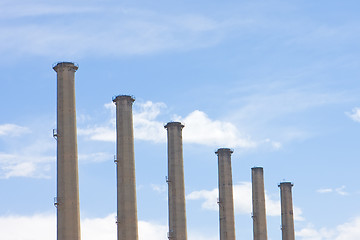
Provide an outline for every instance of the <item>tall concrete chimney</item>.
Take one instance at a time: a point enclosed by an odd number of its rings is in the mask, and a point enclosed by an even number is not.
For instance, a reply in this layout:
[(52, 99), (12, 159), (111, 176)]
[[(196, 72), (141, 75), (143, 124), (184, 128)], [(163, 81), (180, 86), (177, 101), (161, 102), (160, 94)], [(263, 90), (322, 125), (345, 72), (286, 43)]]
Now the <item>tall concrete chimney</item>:
[(292, 196), (292, 190), (293, 184), (290, 182), (283, 182), (278, 185), (280, 187), (281, 203), (281, 224), (282, 236), (282, 240), (295, 240), (294, 223), (293, 209)]
[(233, 192), (232, 177), (231, 158), (232, 150), (228, 148), (220, 148), (215, 152), (218, 156), (218, 160), (219, 194), (218, 205), (219, 203), (220, 240), (235, 240), (235, 226), (234, 215)]
[(81, 240), (80, 225), (79, 194), (78, 168), (77, 137), (75, 99), (75, 73), (78, 68), (74, 63), (68, 62), (61, 62), (52, 68), (57, 72), (57, 131), (55, 136), (57, 137), (57, 195), (55, 204), (57, 207), (57, 240)]
[(187, 240), (186, 212), (185, 199), (184, 174), (183, 159), (182, 134), (182, 128), (185, 126), (178, 122), (170, 122), (165, 125), (166, 130), (167, 128), (168, 150), (168, 190), (169, 212), (169, 227), (168, 238), (171, 240)]
[(254, 240), (267, 240), (267, 227), (266, 218), (265, 195), (264, 184), (263, 171), (263, 167), (253, 167), (252, 170), (252, 199), (253, 217), (252, 215), (253, 221), (253, 232)]
[(118, 240), (138, 240), (138, 234), (137, 209), (136, 198), (136, 189), (135, 170), (134, 149), (133, 125), (132, 110), (132, 105), (135, 99), (130, 96), (124, 95), (120, 95), (112, 99), (116, 106), (116, 121), (117, 143), (116, 171), (117, 173), (117, 230)]

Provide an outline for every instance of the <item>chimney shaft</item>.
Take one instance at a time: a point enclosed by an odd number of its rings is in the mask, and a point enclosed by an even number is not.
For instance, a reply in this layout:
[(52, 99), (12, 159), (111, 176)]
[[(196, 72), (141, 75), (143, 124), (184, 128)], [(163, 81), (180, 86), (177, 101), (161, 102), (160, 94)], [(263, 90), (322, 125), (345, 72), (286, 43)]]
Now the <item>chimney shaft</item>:
[(219, 206), (220, 236), (220, 240), (235, 240), (235, 226), (234, 215), (233, 192), (232, 178), (231, 159), (231, 154), (234, 152), (228, 148), (221, 148), (216, 151), (216, 153), (218, 156), (218, 161), (219, 193), (219, 197), (218, 202)]
[(121, 95), (114, 98), (113, 101), (116, 106), (116, 112), (117, 152), (116, 164), (117, 180), (117, 230), (118, 240), (138, 240), (138, 235), (137, 209), (136, 198), (136, 189), (135, 170), (134, 149), (133, 125), (132, 110), (132, 105), (135, 100), (131, 96)]
[(182, 128), (185, 126), (178, 122), (170, 122), (164, 126), (167, 130), (168, 148), (168, 190), (169, 212), (169, 227), (168, 238), (171, 240), (187, 240), (186, 212), (185, 199), (184, 174), (183, 159), (182, 134)]
[(263, 172), (263, 168), (259, 167), (253, 167), (252, 170), (252, 197), (253, 217), (252, 215), (253, 221), (253, 232), (254, 240), (267, 240), (267, 232), (266, 213), (265, 198), (264, 181)]
[(280, 187), (281, 203), (281, 224), (282, 236), (282, 240), (295, 240), (294, 223), (293, 209), (292, 196), (292, 190), (293, 184), (290, 182), (283, 182), (278, 186)]
[(78, 68), (74, 63), (66, 62), (60, 62), (53, 68), (57, 73), (57, 199), (56, 203), (57, 209), (57, 240), (81, 240), (80, 225), (79, 194), (78, 167), (77, 140), (76, 118), (75, 101), (75, 73)]

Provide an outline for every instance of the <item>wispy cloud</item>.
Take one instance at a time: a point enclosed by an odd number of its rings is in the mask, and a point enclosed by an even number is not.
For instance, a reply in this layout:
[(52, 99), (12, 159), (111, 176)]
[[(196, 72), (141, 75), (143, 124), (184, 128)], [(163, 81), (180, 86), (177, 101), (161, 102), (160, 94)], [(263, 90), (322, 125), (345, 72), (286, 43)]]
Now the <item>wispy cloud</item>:
[[(0, 31), (0, 53), (17, 55), (48, 56), (60, 58), (70, 57), (74, 60), (88, 56), (116, 56), (149, 54), (167, 51), (185, 51), (193, 49), (204, 48), (216, 45), (229, 36), (236, 37), (241, 41), (254, 34), (269, 40), (255, 46), (262, 47), (272, 45), (275, 40), (283, 46), (312, 47), (320, 48), (324, 46), (346, 45), (338, 43), (353, 43), (357, 36), (355, 30), (359, 27), (354, 23), (336, 27), (323, 25), (305, 18), (300, 18), (296, 21), (292, 18), (269, 14), (269, 10), (274, 8), (273, 4), (243, 3), (238, 4), (236, 8), (240, 10), (234, 14), (233, 9), (226, 8), (218, 9), (219, 14), (210, 16), (206, 10), (198, 11), (192, 14), (175, 11), (167, 14), (149, 9), (136, 9), (119, 4), (110, 4), (99, 1), (84, 2), (64, 1), (49, 4), (46, 0), (30, 2), (23, 1), (1, 1), (0, 6)], [(284, 11), (288, 11), (287, 7), (283, 6)], [(280, 21), (287, 23), (280, 25)], [(277, 37), (273, 38), (274, 32)]]
[(357, 107), (353, 109), (352, 110), (349, 114), (349, 112), (346, 112), (346, 115), (352, 119), (352, 120), (356, 122), (360, 122), (360, 108)]
[[(51, 166), (55, 160), (55, 156), (52, 156), (44, 154), (40, 154), (32, 152), (28, 152), (20, 150), (19, 152), (13, 153), (0, 153), (0, 178), (21, 177), (46, 178), (50, 177), (48, 176), (50, 169), (51, 171)], [(32, 146), (36, 147), (35, 145)]]
[(332, 189), (334, 188), (326, 188), (318, 189), (317, 192), (320, 193), (324, 194), (325, 193), (336, 193), (343, 196), (348, 195), (349, 193), (345, 191), (346, 186), (343, 185), (343, 186), (336, 188)]
[(78, 155), (79, 161), (84, 162), (100, 162), (112, 160), (114, 156), (112, 154), (105, 152), (96, 152), (94, 153), (84, 154), (80, 154)]
[(347, 193), (344, 189), (346, 188), (346, 186), (342, 186), (340, 187), (335, 189), (335, 192), (339, 194), (345, 196), (343, 195), (348, 195), (348, 191)]
[[(51, 135), (50, 129), (53, 124), (45, 121), (32, 123), (31, 129), (13, 124), (8, 124), (0, 125), (0, 138), (3, 137), (7, 141), (9, 136), (21, 136), (21, 137), (13, 139), (0, 146), (0, 179), (7, 179), (16, 177), (37, 178), (49, 178), (53, 176), (54, 172), (52, 171), (55, 166), (56, 160), (56, 148), (57, 144), (55, 139)], [(78, 155), (79, 163), (95, 163), (114, 160), (113, 154), (103, 151), (94, 151), (94, 149), (80, 143), (81, 146)]]
[[(321, 133), (319, 129), (314, 127), (314, 123), (309, 121), (311, 119), (319, 119), (325, 117), (322, 115), (318, 115), (316, 110), (327, 106), (347, 103), (353, 101), (353, 95), (340, 91), (329, 90), (329, 91), (324, 90), (324, 85), (317, 83), (301, 84), (297, 81), (283, 81), (270, 79), (273, 81), (246, 85), (241, 84), (239, 87), (235, 87), (228, 92), (232, 97), (232, 105), (236, 104), (240, 107), (232, 109), (229, 119), (241, 126), (245, 126), (249, 135), (264, 139), (270, 139), (269, 144), (272, 144), (274, 149), (281, 149), (289, 143), (296, 141), (303, 141)], [(303, 119), (299, 122), (299, 117)], [(308, 117), (303, 118), (304, 114)]]
[(333, 189), (329, 188), (324, 188), (322, 189), (318, 189), (317, 192), (320, 193), (329, 193), (333, 192)]
[[(225, 25), (201, 14), (168, 15), (148, 10), (130, 9), (116, 6), (109, 9), (105, 4), (101, 7), (89, 4), (83, 5), (71, 2), (54, 5), (46, 2), (39, 2), (35, 4), (30, 4), (26, 2), (14, 3), (9, 2), (0, 8), (0, 53), (4, 54), (42, 56), (49, 56), (58, 58), (71, 57), (76, 59), (90, 55), (101, 56), (115, 56), (147, 54), (166, 51), (179, 51), (215, 45), (221, 40)], [(65, 14), (68, 21), (62, 19)], [(46, 16), (46, 21), (41, 20)], [(81, 18), (77, 17), (81, 13)]]
[(351, 98), (342, 92), (329, 92), (319, 89), (322, 85), (310, 84), (298, 86), (296, 82), (275, 81), (275, 80), (270, 83), (259, 84), (245, 87), (245, 90), (241, 89), (244, 86), (241, 86), (240, 90), (234, 89), (234, 93), (237, 94), (242, 93), (245, 97), (235, 98), (237, 102), (241, 102), (243, 107), (236, 111), (238, 117), (242, 119), (250, 119), (250, 121), (256, 119), (262, 122), (267, 122), (280, 117), (290, 114), (307, 111), (307, 110), (331, 104), (336, 104), (348, 101)]
[[(234, 184), (233, 186), (234, 210), (236, 214), (251, 214), (252, 210), (252, 188), (250, 182), (243, 182), (238, 184)], [(191, 193), (186, 196), (187, 200), (203, 200), (202, 207), (204, 209), (218, 211), (218, 206), (217, 202), (218, 194), (218, 188), (211, 190), (205, 190), (195, 191)], [(274, 200), (265, 192), (266, 209), (267, 215), (272, 216), (280, 216), (281, 212), (281, 206), (279, 200)], [(294, 207), (294, 214), (295, 220), (301, 221), (304, 220), (301, 209), (297, 207)]]
[(21, 126), (14, 124), (4, 124), (0, 125), (0, 137), (3, 136), (18, 136), (29, 133), (30, 132), (29, 128)]
[(153, 190), (159, 193), (163, 193), (167, 191), (167, 186), (165, 185), (151, 184), (151, 186), (152, 190)]
[(99, 10), (94, 7), (90, 7), (79, 4), (75, 7), (69, 7), (63, 4), (59, 4), (54, 3), (50, 4), (46, 3), (47, 2), (41, 3), (39, 0), (38, 3), (34, 2), (30, 3), (26, 1), (18, 1), (16, 5), (13, 1), (2, 1), (0, 4), (0, 19), (12, 19), (30, 17), (41, 17), (48, 16), (65, 15), (85, 13), (98, 12)]
[[(6, 123), (5, 125), (0, 125), (0, 131), (3, 136), (22, 136), (22, 138), (17, 138), (3, 146), (0, 151), (0, 178), (22, 177), (43, 178), (48, 178), (52, 166), (55, 161), (56, 149), (56, 144), (50, 135), (44, 136), (37, 131), (33, 130), (32, 131), (28, 128)], [(25, 136), (24, 133), (28, 133)], [(43, 128), (40, 132), (42, 132)]]
[(90, 140), (103, 141), (108, 141), (113, 142), (117, 139), (116, 138), (115, 126), (111, 127), (112, 126), (95, 126), (93, 127), (83, 128), (79, 128), (77, 132), (79, 136), (87, 136)]

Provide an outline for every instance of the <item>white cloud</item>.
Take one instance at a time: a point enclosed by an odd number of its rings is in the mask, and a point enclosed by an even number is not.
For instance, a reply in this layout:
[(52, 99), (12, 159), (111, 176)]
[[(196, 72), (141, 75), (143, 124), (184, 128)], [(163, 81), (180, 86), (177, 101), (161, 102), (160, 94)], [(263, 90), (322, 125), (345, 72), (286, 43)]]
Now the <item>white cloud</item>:
[(14, 124), (3, 124), (1, 125), (0, 126), (0, 136), (19, 136), (30, 132), (30, 130), (26, 127), (19, 126)]
[(213, 120), (208, 117), (203, 111), (196, 110), (181, 120), (185, 123), (185, 127), (183, 130), (183, 134), (184, 142), (202, 144), (212, 146), (240, 147), (247, 148), (252, 148), (256, 147), (256, 143), (251, 140), (249, 136), (242, 136), (242, 135), (234, 124), (228, 122), (217, 120)]
[[(155, 120), (159, 115), (162, 109), (167, 106), (163, 103), (155, 103), (148, 101), (144, 103), (135, 103), (133, 112), (134, 138), (140, 140), (145, 140), (157, 142), (166, 142), (166, 132), (163, 126), (163, 123)], [(105, 125), (99, 126), (90, 127), (85, 129), (79, 128), (77, 133), (81, 136), (88, 136), (90, 140), (107, 141), (115, 142), (116, 138), (116, 130), (115, 109), (115, 105), (112, 103), (105, 104), (105, 108), (111, 111), (111, 118)]]
[(329, 230), (325, 228), (320, 228), (322, 229), (316, 230), (312, 225), (308, 225), (307, 227), (300, 230), (301, 231), (296, 231), (296, 237), (301, 239), (302, 240), (325, 240), (335, 239), (333, 238), (334, 234), (334, 231)]
[[(56, 216), (53, 214), (37, 214), (32, 216), (0, 216), (0, 231), (2, 239), (11, 240), (56, 240)], [(116, 239), (117, 233), (115, 221), (115, 214), (108, 214), (110, 215), (100, 218), (86, 218), (81, 220), (81, 231), (82, 239), (91, 240), (96, 240), (100, 239), (105, 240), (111, 240)], [(151, 221), (144, 221), (140, 220), (138, 224), (139, 240), (167, 240), (168, 225), (167, 225)], [(207, 236), (207, 234), (196, 232), (190, 230), (188, 240), (198, 240), (207, 239), (216, 240), (217, 237)], [(21, 225), (21, 231), (17, 231)]]
[[(9, 215), (5, 216), (0, 216), (0, 230), (2, 239), (11, 240), (56, 240), (56, 218), (54, 214), (46, 214), (37, 214), (30, 216)], [(340, 225), (333, 229), (324, 228), (316, 229), (312, 224), (296, 232), (297, 239), (302, 240), (356, 240), (360, 239), (360, 216)], [(86, 218), (81, 220), (82, 239), (93, 240), (101, 239), (106, 240), (116, 239), (116, 234), (115, 213), (101, 218)], [(152, 240), (156, 239), (163, 240), (167, 239), (168, 226), (164, 224), (151, 221), (144, 221), (140, 220), (138, 224), (139, 232), (139, 239), (144, 240)], [(190, 229), (188, 235), (189, 240), (209, 239), (214, 240), (219, 238), (216, 236), (209, 236), (208, 233), (201, 233)], [(22, 231), (18, 231), (19, 226), (22, 226)]]
[(346, 112), (348, 113), (346, 113), (352, 120), (356, 122), (360, 122), (360, 108), (358, 107), (357, 107), (353, 109), (351, 113)]
[(88, 218), (82, 219), (81, 224), (81, 235), (82, 239), (92, 240), (99, 239), (109, 240), (112, 239), (116, 239), (117, 235), (116, 231), (116, 227), (115, 214), (111, 214), (103, 218)]
[[(233, 185), (233, 189), (234, 207), (235, 214), (251, 214), (252, 210), (252, 191), (251, 182), (241, 182), (241, 183)], [(195, 191), (191, 193), (186, 196), (187, 200), (205, 200), (202, 204), (202, 208), (209, 210), (218, 211), (217, 198), (218, 200), (218, 189), (216, 188), (212, 190), (205, 190)], [(266, 210), (268, 216), (280, 216), (281, 212), (280, 200), (274, 200), (265, 192)], [(295, 206), (294, 207), (294, 216), (295, 220), (300, 221), (304, 220), (301, 209)]]
[(157, 239), (161, 240), (165, 240), (169, 239), (167, 237), (168, 227), (165, 225), (160, 224), (158, 223), (143, 221), (139, 221), (138, 225), (139, 231), (139, 239), (144, 240), (153, 240)]
[[(244, 183), (234, 185), (233, 188), (234, 207), (235, 213), (245, 213), (250, 215), (252, 211), (252, 186), (250, 182), (242, 182)], [(275, 205), (270, 203), (271, 207), (267, 207), (267, 213), (271, 212), (271, 213), (275, 212), (270, 208)], [(265, 204), (269, 205), (269, 202)]]
[(301, 230), (296, 232), (297, 239), (304, 240), (356, 240), (360, 239), (360, 217), (356, 217), (348, 222), (339, 225), (333, 229), (329, 229), (324, 227), (317, 230), (313, 225), (309, 225)]
[(115, 126), (112, 127), (108, 126), (94, 126), (85, 129), (81, 128), (78, 128), (77, 132), (79, 136), (88, 136), (90, 140), (100, 141), (104, 141), (115, 142), (116, 138), (116, 135)]
[(342, 224), (337, 227), (338, 236), (334, 239), (336, 240), (356, 240), (360, 239), (360, 217), (357, 217), (349, 222)]
[[(206, 145), (216, 147), (222, 146), (231, 147), (254, 148), (258, 145), (255, 141), (251, 140), (249, 136), (243, 136), (234, 124), (223, 121), (210, 119), (203, 111), (195, 110), (185, 117), (175, 116), (171, 118), (177, 121), (181, 121), (185, 123), (185, 127), (183, 130), (183, 139), (184, 143), (193, 143)], [(157, 142), (166, 142), (166, 131), (164, 128), (164, 123), (157, 120), (166, 106), (165, 104), (160, 102), (156, 103), (148, 101), (147, 102), (134, 104), (133, 118), (134, 126), (134, 135), (135, 139)], [(115, 105), (105, 104), (105, 107), (112, 112), (110, 121), (103, 125), (90, 127), (78, 130), (78, 134), (81, 136), (86, 136), (91, 140), (106, 141), (110, 141), (114, 142), (116, 138), (115, 121)], [(281, 148), (281, 143), (280, 143), (268, 139), (262, 143), (270, 143), (275, 150)]]
[(164, 124), (155, 119), (160, 115), (162, 109), (166, 108), (165, 104), (160, 102), (156, 103), (150, 101), (146, 101), (148, 102), (138, 104), (135, 106), (134, 115), (134, 138), (141, 140), (147, 140), (157, 142), (166, 142), (166, 131), (164, 128)]
[(305, 221), (305, 218), (302, 216), (302, 212), (301, 208), (300, 208), (296, 206), (292, 207), (294, 208), (294, 220), (299, 221)]
[[(12, 240), (52, 240), (56, 240), (56, 223), (55, 216), (51, 214), (39, 214), (31, 216), (0, 216), (0, 227), (1, 239)], [(21, 231), (19, 231), (19, 226), (21, 226)]]
[(5, 178), (14, 177), (14, 176), (19, 177), (25, 177), (34, 175), (36, 168), (35, 163), (31, 162), (23, 162), (25, 163), (20, 163), (13, 165), (8, 166), (4, 166), (2, 169), (8, 173), (5, 174)]
[(201, 206), (204, 209), (217, 211), (218, 209), (217, 201), (218, 197), (218, 189), (216, 188), (212, 190), (204, 190), (196, 191), (192, 192), (186, 196), (186, 199), (189, 200), (204, 200), (204, 201)]

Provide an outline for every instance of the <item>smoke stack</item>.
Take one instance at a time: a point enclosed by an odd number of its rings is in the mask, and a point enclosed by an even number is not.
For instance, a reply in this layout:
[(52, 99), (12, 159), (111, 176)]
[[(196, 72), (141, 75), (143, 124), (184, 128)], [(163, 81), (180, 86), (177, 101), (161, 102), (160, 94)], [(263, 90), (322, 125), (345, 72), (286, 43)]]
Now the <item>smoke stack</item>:
[(166, 130), (167, 128), (168, 150), (168, 190), (169, 212), (169, 227), (168, 238), (171, 240), (187, 240), (186, 214), (185, 199), (184, 174), (183, 160), (182, 137), (182, 128), (185, 126), (178, 122), (170, 122), (165, 125)]
[(253, 234), (254, 240), (267, 240), (267, 227), (266, 218), (265, 195), (264, 184), (263, 171), (263, 167), (253, 167), (252, 170), (252, 197), (253, 217), (252, 215), (253, 221)]
[(57, 132), (53, 135), (57, 137), (57, 195), (55, 205), (57, 208), (57, 240), (81, 240), (80, 225), (79, 194), (78, 167), (77, 140), (76, 118), (75, 101), (75, 73), (78, 68), (74, 63), (68, 62), (61, 62), (52, 68), (57, 72)]
[(138, 235), (137, 209), (136, 198), (135, 164), (134, 155), (133, 119), (132, 116), (132, 105), (135, 99), (130, 96), (124, 95), (119, 95), (112, 99), (116, 106), (116, 112), (117, 152), (116, 165), (117, 179), (117, 230), (118, 240), (138, 240)]
[(292, 196), (292, 190), (293, 184), (290, 182), (283, 182), (278, 185), (280, 187), (281, 203), (281, 224), (282, 236), (282, 240), (295, 240), (294, 223), (293, 209)]
[(220, 148), (215, 152), (218, 156), (219, 186), (219, 200), (218, 198), (220, 221), (220, 240), (235, 240), (235, 228), (234, 215), (233, 192), (232, 178), (231, 159), (231, 154), (234, 152), (228, 148)]

